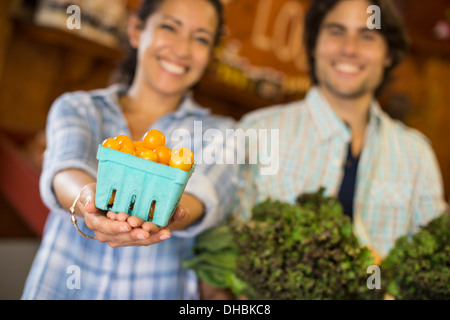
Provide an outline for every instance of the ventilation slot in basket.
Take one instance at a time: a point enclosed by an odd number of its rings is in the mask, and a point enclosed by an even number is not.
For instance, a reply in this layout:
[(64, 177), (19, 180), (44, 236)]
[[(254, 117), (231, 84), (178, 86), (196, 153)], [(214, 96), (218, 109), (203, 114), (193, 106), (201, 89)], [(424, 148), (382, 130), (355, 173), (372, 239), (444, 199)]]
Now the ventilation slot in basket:
[(148, 220), (151, 221), (153, 220), (154, 213), (156, 204), (156, 200), (153, 200), (151, 204), (150, 210), (149, 211)]
[(109, 201), (107, 207), (108, 210), (112, 209), (112, 206), (113, 208), (116, 192), (118, 190), (114, 189), (113, 189), (112, 193), (109, 199)]
[(136, 195), (133, 195), (131, 199), (130, 206), (129, 204), (128, 214), (131, 215), (133, 211), (136, 200)]

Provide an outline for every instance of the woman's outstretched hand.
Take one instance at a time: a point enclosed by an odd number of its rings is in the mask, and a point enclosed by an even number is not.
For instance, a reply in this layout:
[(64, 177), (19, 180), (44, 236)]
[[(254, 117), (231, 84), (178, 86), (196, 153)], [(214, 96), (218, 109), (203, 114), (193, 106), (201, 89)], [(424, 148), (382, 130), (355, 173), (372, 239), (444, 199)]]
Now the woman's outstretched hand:
[(115, 213), (110, 211), (106, 212), (95, 207), (95, 200), (96, 183), (92, 183), (85, 186), (81, 191), (79, 200), (76, 205), (78, 206), (78, 211), (85, 219), (86, 226), (94, 232), (98, 241), (105, 242), (111, 247), (134, 246), (146, 246), (155, 244), (165, 240), (171, 237), (171, 233), (168, 227), (171, 223), (178, 221), (183, 222), (189, 219), (189, 210), (181, 205), (177, 209), (167, 227), (161, 227), (135, 216), (130, 216), (125, 213)]

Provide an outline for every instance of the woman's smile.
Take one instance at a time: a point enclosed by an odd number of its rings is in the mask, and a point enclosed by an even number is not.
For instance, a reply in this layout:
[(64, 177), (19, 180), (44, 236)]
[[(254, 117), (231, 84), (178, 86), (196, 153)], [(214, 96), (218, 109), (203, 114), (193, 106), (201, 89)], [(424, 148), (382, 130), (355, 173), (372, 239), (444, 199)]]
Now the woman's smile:
[(172, 74), (180, 76), (185, 74), (189, 71), (188, 67), (178, 63), (173, 62), (169, 60), (163, 58), (159, 58), (161, 59), (158, 59), (159, 63), (160, 66), (166, 71)]

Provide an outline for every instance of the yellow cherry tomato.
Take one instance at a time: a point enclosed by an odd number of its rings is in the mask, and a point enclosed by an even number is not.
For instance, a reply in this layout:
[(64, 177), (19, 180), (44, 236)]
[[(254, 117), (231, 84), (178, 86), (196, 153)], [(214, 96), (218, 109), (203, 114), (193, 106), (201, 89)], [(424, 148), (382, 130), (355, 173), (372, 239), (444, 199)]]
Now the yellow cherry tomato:
[(121, 149), (124, 148), (126, 148), (134, 150), (136, 149), (135, 145), (131, 138), (125, 135), (119, 135), (114, 138), (119, 142), (119, 144)]
[(170, 166), (173, 167), (186, 171), (190, 170), (194, 161), (194, 156), (192, 152), (192, 151), (187, 148), (181, 148), (176, 150), (172, 150), (171, 157), (169, 163)]
[(158, 147), (160, 146), (164, 146), (165, 144), (165, 137), (163, 133), (158, 130), (149, 130), (144, 136), (142, 140), (144, 145), (147, 149), (153, 150)]
[(140, 158), (148, 160), (155, 162), (157, 162), (157, 157), (156, 153), (152, 150), (146, 149), (140, 149), (141, 151), (139, 155)]
[(123, 146), (125, 147), (122, 147), (118, 150), (121, 152), (130, 154), (134, 156), (135, 156), (135, 151), (134, 149), (127, 146)]
[(172, 150), (169, 148), (165, 146), (160, 146), (156, 148), (155, 148), (154, 152), (156, 153), (158, 159), (158, 163), (164, 164), (165, 165), (169, 165)]
[(108, 148), (115, 150), (119, 150), (120, 148), (120, 146), (117, 140), (113, 138), (107, 138), (102, 142), (102, 146)]
[(144, 145), (142, 141), (135, 141), (134, 144), (136, 149), (140, 148), (144, 148)]

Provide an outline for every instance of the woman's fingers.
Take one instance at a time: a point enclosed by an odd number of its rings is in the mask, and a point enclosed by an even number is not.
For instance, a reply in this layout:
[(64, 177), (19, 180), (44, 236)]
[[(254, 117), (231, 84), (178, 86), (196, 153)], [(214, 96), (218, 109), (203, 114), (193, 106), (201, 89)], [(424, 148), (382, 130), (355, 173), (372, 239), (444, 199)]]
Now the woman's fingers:
[(133, 238), (134, 239), (141, 240), (145, 240), (144, 244), (145, 243), (156, 243), (167, 239), (170, 238), (171, 234), (169, 230), (165, 228), (159, 228), (154, 230), (154, 232), (150, 232), (145, 230), (141, 228), (135, 228), (130, 233)]
[(142, 239), (137, 230), (138, 229), (134, 229), (130, 233), (132, 236), (132, 238), (139, 238), (135, 239), (120, 241), (106, 241), (110, 247), (136, 246), (146, 246), (156, 244), (170, 238), (170, 231), (164, 228), (153, 234), (146, 234)]
[[(89, 214), (92, 214), (97, 213), (99, 214), (104, 212), (96, 207), (94, 201), (88, 200), (84, 205), (84, 211)], [(82, 202), (81, 205), (83, 205)]]
[(133, 228), (137, 228), (142, 226), (142, 225), (145, 221), (143, 219), (136, 216), (129, 216), (127, 220), (127, 221)]
[(103, 214), (94, 213), (86, 215), (86, 225), (95, 233), (98, 240), (102, 242), (105, 242), (114, 247), (123, 246), (142, 246), (154, 244), (170, 238), (171, 234), (168, 229), (159, 227), (150, 222), (146, 222), (141, 225), (145, 227), (139, 227), (133, 228), (128, 222), (110, 219)]
[(131, 232), (132, 228), (127, 222), (112, 220), (105, 216), (103, 213), (94, 212), (86, 215), (85, 218), (86, 224), (89, 228), (95, 232), (99, 232), (105, 235), (114, 235), (122, 233)]
[(126, 222), (129, 217), (129, 215), (123, 212), (117, 213), (110, 211), (108, 211), (106, 215), (109, 219), (117, 221)]
[(164, 229), (157, 232), (153, 234), (146, 232), (139, 228), (136, 228), (128, 233), (120, 234), (113, 238), (102, 234), (96, 233), (98, 241), (105, 242), (112, 247), (137, 246), (146, 246), (156, 244), (170, 238), (170, 231)]
[(96, 183), (91, 183), (86, 185), (81, 189), (79, 199), (79, 203), (83, 205), (84, 206), (89, 203), (93, 203), (95, 207), (95, 197), (96, 187)]
[(173, 215), (172, 220), (178, 222), (185, 222), (190, 218), (190, 214), (189, 209), (181, 204), (180, 204), (175, 211)]

